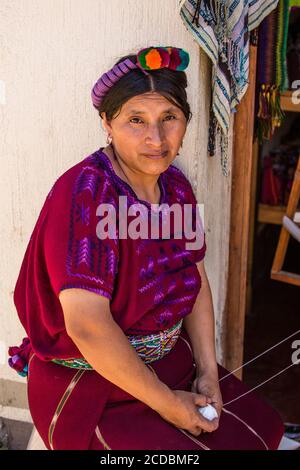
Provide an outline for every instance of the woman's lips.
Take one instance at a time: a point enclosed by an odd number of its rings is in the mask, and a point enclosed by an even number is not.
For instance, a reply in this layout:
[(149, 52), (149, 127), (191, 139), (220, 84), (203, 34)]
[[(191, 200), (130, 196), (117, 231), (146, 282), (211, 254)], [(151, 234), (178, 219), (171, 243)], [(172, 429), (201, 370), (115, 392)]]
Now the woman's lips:
[(144, 157), (145, 156), (148, 158), (153, 159), (157, 159), (164, 158), (167, 154), (168, 152), (167, 151), (162, 154), (158, 155), (145, 155), (144, 153)]

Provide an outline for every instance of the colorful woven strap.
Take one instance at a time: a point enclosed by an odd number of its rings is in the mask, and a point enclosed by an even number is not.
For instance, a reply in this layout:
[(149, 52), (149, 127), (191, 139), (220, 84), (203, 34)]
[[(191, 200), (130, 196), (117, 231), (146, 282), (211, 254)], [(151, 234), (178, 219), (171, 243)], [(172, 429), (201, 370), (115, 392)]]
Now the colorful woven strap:
[[(135, 349), (138, 354), (145, 363), (149, 363), (161, 359), (169, 353), (175, 345), (179, 336), (180, 336), (183, 320), (181, 319), (178, 323), (174, 325), (169, 329), (160, 331), (156, 333), (143, 336), (141, 335), (127, 335), (128, 338), (131, 344)], [(93, 367), (83, 358), (69, 358), (67, 359), (51, 359), (54, 363), (68, 367), (78, 369), (82, 369), (93, 370)]]

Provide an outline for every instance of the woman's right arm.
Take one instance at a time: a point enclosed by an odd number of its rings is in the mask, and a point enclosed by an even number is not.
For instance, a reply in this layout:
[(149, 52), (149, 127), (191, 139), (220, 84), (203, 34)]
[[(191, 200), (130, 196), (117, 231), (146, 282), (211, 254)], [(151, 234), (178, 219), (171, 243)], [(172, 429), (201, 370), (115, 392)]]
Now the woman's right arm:
[(203, 418), (197, 410), (197, 406), (203, 406), (207, 403), (206, 396), (190, 392), (172, 390), (165, 384), (149, 369), (138, 355), (121, 328), (113, 319), (109, 306), (109, 299), (84, 289), (70, 288), (60, 292), (59, 296), (65, 319), (66, 331), (89, 364), (102, 376), (124, 390), (156, 411), (168, 421), (179, 427), (187, 429), (195, 435), (200, 434), (202, 428), (208, 431), (214, 430), (214, 425)]

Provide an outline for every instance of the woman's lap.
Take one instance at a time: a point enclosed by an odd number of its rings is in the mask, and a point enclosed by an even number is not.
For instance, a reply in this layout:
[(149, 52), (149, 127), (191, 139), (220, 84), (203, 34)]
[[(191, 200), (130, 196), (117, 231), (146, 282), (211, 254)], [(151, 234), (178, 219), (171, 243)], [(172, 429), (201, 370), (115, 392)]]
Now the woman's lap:
[[(212, 433), (203, 433), (196, 437), (185, 431), (180, 430), (162, 419), (160, 415), (144, 404), (136, 400), (128, 400), (126, 393), (117, 387), (113, 387), (109, 401), (102, 415), (91, 441), (90, 449), (113, 449), (124, 450), (129, 449), (160, 450), (249, 449), (276, 449), (282, 436), (283, 426), (277, 412), (262, 400), (252, 393), (229, 405), (224, 407), (221, 415), (219, 429)], [(195, 367), (192, 353), (186, 332), (183, 332), (175, 348), (163, 360), (149, 364), (153, 372), (171, 388), (191, 391), (191, 383), (195, 377)], [(220, 382), (224, 404), (241, 395), (249, 389), (239, 380), (235, 376), (231, 375)], [(228, 371), (219, 365), (219, 374), (220, 378), (227, 375)]]
[[(277, 412), (263, 400), (253, 393), (249, 394), (227, 406), (226, 403), (239, 396), (249, 389), (232, 374), (220, 382), (223, 399), (225, 406), (221, 415), (219, 428), (212, 433), (203, 433), (196, 437), (166, 422), (159, 414), (118, 387), (102, 378), (94, 371), (79, 372), (59, 365), (44, 363), (37, 358), (30, 365), (28, 387), (30, 408), (36, 428), (49, 449), (49, 435), (54, 449), (66, 448), (107, 449), (129, 450), (133, 449), (154, 450), (177, 450), (226, 449), (276, 449), (283, 434), (283, 425)], [(190, 391), (192, 382), (195, 377), (195, 366), (188, 336), (184, 330), (172, 351), (161, 360), (146, 365), (171, 388)], [(225, 368), (219, 366), (220, 378), (228, 373)], [(45, 405), (35, 403), (39, 396)], [(71, 383), (72, 392), (66, 395)], [(81, 427), (75, 430), (74, 426)]]

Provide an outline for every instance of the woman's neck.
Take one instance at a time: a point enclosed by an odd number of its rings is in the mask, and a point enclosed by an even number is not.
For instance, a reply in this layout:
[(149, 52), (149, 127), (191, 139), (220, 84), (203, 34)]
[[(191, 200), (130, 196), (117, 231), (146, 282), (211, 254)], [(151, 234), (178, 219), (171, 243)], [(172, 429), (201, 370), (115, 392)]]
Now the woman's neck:
[(153, 181), (147, 183), (141, 184), (141, 180), (140, 175), (134, 175), (132, 171), (124, 164), (118, 156), (116, 152), (115, 153), (109, 144), (108, 146), (103, 149), (103, 151), (108, 157), (111, 163), (116, 174), (132, 188), (136, 194), (139, 199), (148, 201), (150, 203), (155, 204), (159, 204), (160, 198), (160, 188), (158, 182), (158, 176), (151, 180)]

